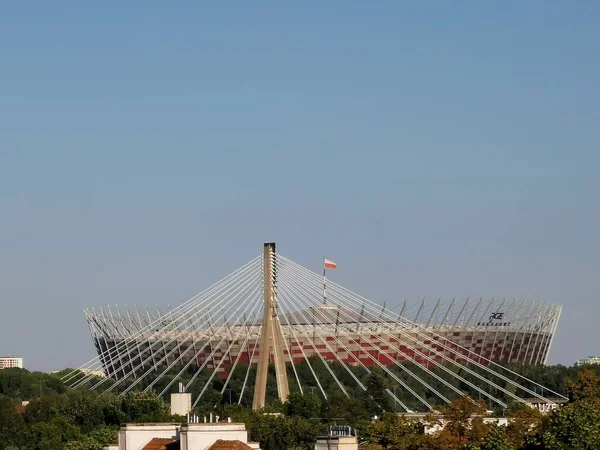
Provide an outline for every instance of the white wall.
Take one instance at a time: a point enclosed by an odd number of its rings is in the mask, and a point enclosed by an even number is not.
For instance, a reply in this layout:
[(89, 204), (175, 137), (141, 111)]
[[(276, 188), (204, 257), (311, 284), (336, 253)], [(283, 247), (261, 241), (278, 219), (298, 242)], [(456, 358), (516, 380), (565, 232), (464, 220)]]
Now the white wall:
[(166, 438), (179, 439), (179, 424), (142, 424), (138, 425), (134, 424), (127, 424), (119, 430), (119, 450), (141, 450), (152, 438)]
[(172, 415), (176, 415), (185, 416), (192, 411), (191, 393), (171, 393), (171, 405), (170, 410)]
[(357, 450), (358, 448), (357, 438), (354, 436), (331, 436), (323, 438), (318, 438), (315, 445), (315, 450)]
[[(508, 425), (508, 419), (503, 417), (497, 418), (490, 417), (486, 417), (482, 419), (484, 423), (494, 423), (500, 426), (504, 426)], [(441, 420), (442, 424), (440, 425), (435, 425), (431, 426), (427, 425), (424, 430), (426, 434), (432, 434), (437, 432), (444, 428), (446, 421), (443, 419)]]
[(196, 424), (189, 424), (181, 428), (181, 437), (180, 435), (181, 450), (203, 450), (209, 447), (218, 440), (238, 440), (244, 443), (248, 443), (248, 433), (243, 423), (200, 423)]

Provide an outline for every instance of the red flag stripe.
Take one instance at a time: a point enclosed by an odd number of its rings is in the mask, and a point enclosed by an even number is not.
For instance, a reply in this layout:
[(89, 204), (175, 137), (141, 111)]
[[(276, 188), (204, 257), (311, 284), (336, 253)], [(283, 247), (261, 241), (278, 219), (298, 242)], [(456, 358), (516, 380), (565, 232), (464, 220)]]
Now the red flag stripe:
[(324, 262), (324, 267), (330, 269), (335, 269), (337, 268), (337, 264), (332, 261), (325, 259)]

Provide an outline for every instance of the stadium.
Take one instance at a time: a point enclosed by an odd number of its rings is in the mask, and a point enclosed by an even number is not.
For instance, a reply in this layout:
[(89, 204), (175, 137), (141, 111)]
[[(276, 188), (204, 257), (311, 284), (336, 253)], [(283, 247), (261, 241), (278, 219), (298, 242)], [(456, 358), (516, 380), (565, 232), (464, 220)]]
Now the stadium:
[[(277, 318), (268, 351), (271, 362), (278, 345), (286, 363), (296, 364), (312, 358), (358, 367), (388, 366), (411, 363), (430, 368), (443, 364), (546, 364), (562, 306), (536, 301), (501, 298), (474, 298), (411, 302), (401, 301), (390, 307), (374, 303), (277, 254), (271, 263), (272, 279)], [(177, 369), (192, 372), (210, 369), (223, 378), (240, 364), (258, 364), (261, 352), (261, 332), (265, 318), (263, 308), (265, 259), (261, 256), (177, 308), (165, 311), (134, 307), (112, 307), (84, 311), (102, 369), (107, 376), (116, 380), (131, 376)]]

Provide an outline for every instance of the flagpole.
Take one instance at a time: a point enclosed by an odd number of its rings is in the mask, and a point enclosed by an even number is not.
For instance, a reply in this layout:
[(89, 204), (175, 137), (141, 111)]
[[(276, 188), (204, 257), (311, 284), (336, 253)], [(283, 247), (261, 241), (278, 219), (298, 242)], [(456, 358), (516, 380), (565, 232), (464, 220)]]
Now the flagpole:
[(327, 301), (326, 292), (326, 274), (325, 261), (325, 257), (323, 257), (323, 303), (325, 306)]

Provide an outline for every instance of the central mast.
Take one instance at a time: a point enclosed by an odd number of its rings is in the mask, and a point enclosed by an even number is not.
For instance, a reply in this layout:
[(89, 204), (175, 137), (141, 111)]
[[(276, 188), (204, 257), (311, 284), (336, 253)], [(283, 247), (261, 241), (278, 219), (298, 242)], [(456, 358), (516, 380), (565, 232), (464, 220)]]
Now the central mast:
[(254, 391), (253, 410), (262, 409), (265, 405), (268, 368), (272, 352), (276, 375), (278, 395), (281, 402), (286, 402), (289, 394), (289, 388), (283, 350), (284, 342), (278, 315), (276, 284), (276, 248), (275, 243), (264, 243), (264, 269), (263, 274), (264, 310), (260, 341), (259, 354)]

